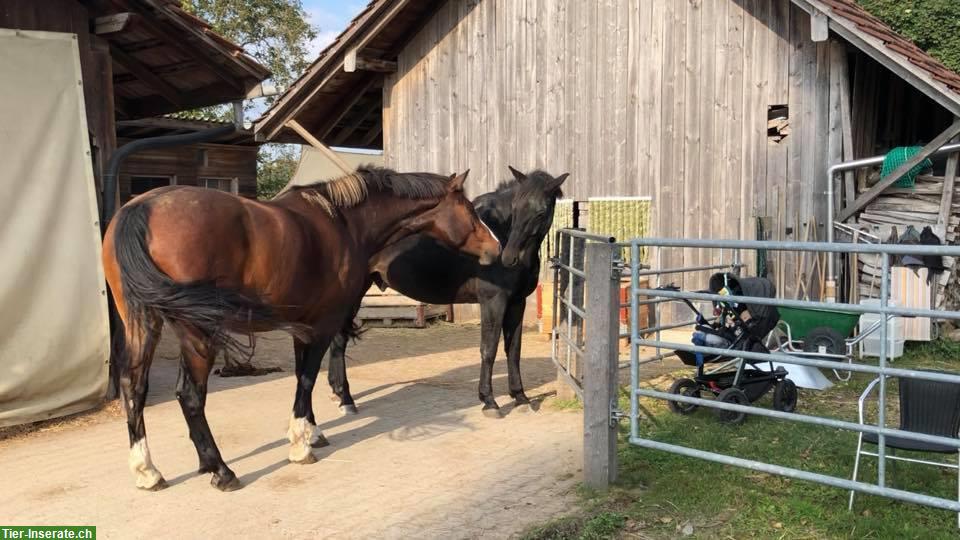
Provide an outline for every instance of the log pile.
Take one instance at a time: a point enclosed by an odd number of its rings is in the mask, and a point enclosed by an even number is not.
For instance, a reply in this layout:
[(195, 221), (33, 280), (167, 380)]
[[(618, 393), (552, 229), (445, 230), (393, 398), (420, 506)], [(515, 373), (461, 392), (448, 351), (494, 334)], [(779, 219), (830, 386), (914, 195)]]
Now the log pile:
[[(949, 221), (946, 228), (946, 240), (937, 226), (944, 185), (944, 177), (919, 175), (913, 188), (892, 188), (886, 190), (865, 208), (858, 218), (857, 227), (887, 242), (894, 226), (901, 235), (910, 224), (919, 231), (929, 225), (945, 244), (956, 245), (960, 222), (960, 190), (954, 190)], [(882, 260), (880, 255), (859, 255), (859, 298), (879, 298)], [(938, 278), (936, 301), (937, 308), (960, 308), (960, 293), (957, 289), (957, 275), (954, 258), (944, 257), (945, 271)]]

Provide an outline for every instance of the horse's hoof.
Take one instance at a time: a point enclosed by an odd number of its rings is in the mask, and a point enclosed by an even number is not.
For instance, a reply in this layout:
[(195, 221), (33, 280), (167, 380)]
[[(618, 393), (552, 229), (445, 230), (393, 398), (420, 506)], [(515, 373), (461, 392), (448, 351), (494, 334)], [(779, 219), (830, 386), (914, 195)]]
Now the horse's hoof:
[[(330, 442), (328, 440), (323, 434), (318, 432), (316, 436), (316, 440), (311, 443), (311, 448), (321, 448), (325, 447), (330, 446)], [(314, 460), (312, 463), (316, 461), (315, 457)], [(312, 456), (312, 454), (309, 455)]]
[(350, 415), (354, 415), (358, 414), (358, 410), (355, 404), (351, 404), (347, 405), (341, 405), (339, 408), (343, 416)]
[(238, 490), (242, 488), (242, 484), (236, 476), (231, 474), (230, 476), (220, 476), (215, 474), (211, 479), (211, 485), (219, 490), (223, 492), (229, 492)]
[(518, 413), (525, 414), (533, 412), (533, 409), (530, 403), (521, 403), (523, 404), (518, 404), (514, 406), (514, 411)]
[(491, 407), (484, 407), (482, 411), (483, 415), (489, 418), (502, 418), (503, 414), (499, 408)]
[(316, 463), (318, 461), (316, 457), (311, 453), (307, 453), (302, 459), (296, 460), (291, 460), (291, 462), (296, 464), (303, 465), (308, 465)]
[(169, 487), (166, 481), (161, 477), (154, 485), (149, 487), (137, 486), (141, 490), (153, 492), (160, 491)]

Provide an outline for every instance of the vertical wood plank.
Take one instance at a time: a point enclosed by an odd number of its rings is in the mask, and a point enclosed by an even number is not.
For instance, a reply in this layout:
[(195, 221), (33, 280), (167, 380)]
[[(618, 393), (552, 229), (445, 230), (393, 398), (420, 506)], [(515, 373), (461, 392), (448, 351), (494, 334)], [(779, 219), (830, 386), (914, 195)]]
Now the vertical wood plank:
[[(832, 39), (829, 43), (830, 52), (829, 109), (829, 126), (827, 140), (827, 166), (839, 163), (843, 160), (843, 116), (842, 112), (843, 92), (841, 85), (842, 72), (845, 68), (844, 63), (845, 50), (843, 44)], [(834, 194), (834, 212), (838, 211), (841, 206), (839, 204), (842, 191), (838, 189)], [(831, 183), (837, 179), (830, 179)], [(832, 225), (828, 223), (828, 227)]]
[[(660, 113), (662, 125), (661, 172), (659, 177), (660, 197), (658, 204), (661, 208), (661, 229), (670, 237), (682, 237), (686, 228), (683, 195), (683, 162), (684, 142), (683, 138), (685, 81), (685, 31), (686, 21), (683, 3), (666, 1), (663, 21), (671, 31), (664, 31), (662, 63), (664, 67), (662, 89), (663, 98)], [(683, 250), (671, 249), (664, 252), (664, 265), (671, 268), (683, 266)], [(686, 275), (679, 281), (684, 282)]]
[[(684, 101), (686, 108), (684, 112), (683, 137), (684, 152), (683, 156), (685, 178), (682, 195), (685, 207), (683, 217), (684, 228), (683, 236), (689, 238), (698, 238), (701, 231), (702, 215), (704, 209), (700, 191), (703, 189), (702, 158), (700, 150), (702, 141), (701, 124), (701, 103), (703, 99), (701, 92), (701, 58), (703, 51), (701, 44), (703, 28), (702, 4), (697, 2), (687, 2), (685, 10), (686, 24), (685, 48), (686, 64), (684, 72)], [(685, 249), (683, 256), (684, 263), (693, 266), (701, 265), (705, 250), (695, 249)], [(706, 25), (712, 25), (713, 21), (707, 21)]]

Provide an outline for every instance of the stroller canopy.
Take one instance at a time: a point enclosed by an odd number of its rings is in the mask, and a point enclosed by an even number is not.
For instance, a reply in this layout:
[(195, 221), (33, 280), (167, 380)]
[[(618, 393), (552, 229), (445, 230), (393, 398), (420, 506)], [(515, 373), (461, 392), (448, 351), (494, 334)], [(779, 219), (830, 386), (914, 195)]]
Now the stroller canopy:
[[(717, 294), (725, 287), (734, 295), (768, 298), (776, 298), (776, 289), (773, 283), (767, 278), (755, 277), (738, 277), (730, 273), (718, 273), (711, 276), (709, 283), (710, 293)], [(776, 327), (780, 317), (779, 312), (775, 306), (752, 304), (743, 304), (753, 318), (757, 319), (756, 324), (752, 333), (761, 339)]]

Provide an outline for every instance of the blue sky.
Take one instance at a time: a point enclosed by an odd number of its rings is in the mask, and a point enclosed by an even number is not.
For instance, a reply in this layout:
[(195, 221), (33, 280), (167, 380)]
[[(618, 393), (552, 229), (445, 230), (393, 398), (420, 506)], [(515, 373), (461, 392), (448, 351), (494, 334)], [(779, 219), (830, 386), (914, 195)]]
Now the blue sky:
[(313, 58), (330, 43), (367, 4), (369, 0), (302, 0), (303, 6), (309, 17), (310, 22), (317, 30), (318, 36), (311, 48), (311, 54)]

